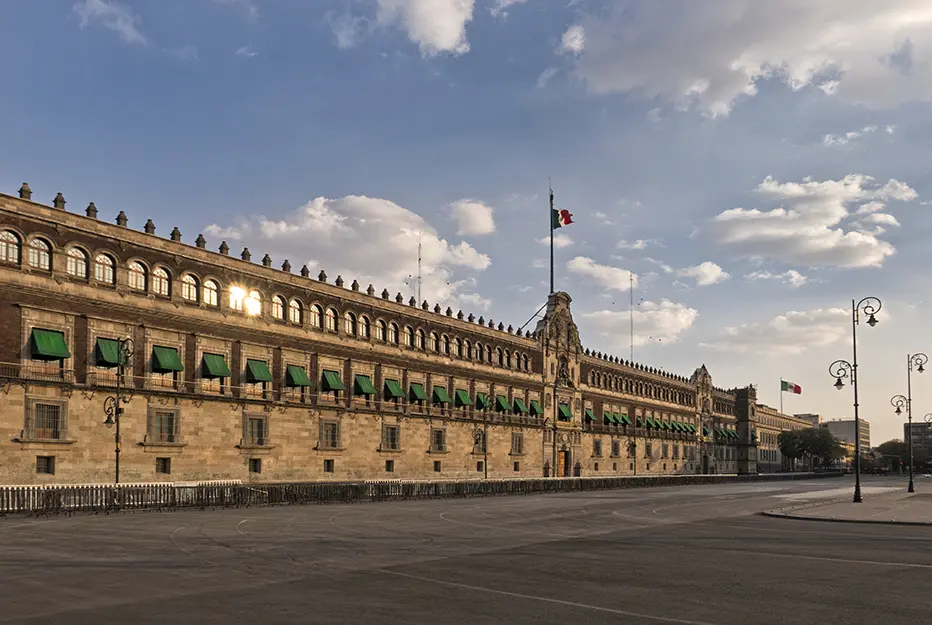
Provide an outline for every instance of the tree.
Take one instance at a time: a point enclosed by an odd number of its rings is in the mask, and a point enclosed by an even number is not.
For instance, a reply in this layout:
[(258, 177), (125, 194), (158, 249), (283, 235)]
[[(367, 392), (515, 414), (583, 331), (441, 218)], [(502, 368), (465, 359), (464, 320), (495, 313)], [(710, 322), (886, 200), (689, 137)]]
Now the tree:
[(844, 449), (839, 442), (827, 429), (821, 428), (810, 428), (805, 430), (800, 430), (800, 447), (808, 456), (818, 459), (820, 465), (825, 466), (832, 465), (836, 459), (845, 457), (845, 453)]
[(779, 434), (778, 439), (778, 444), (781, 453), (784, 457), (795, 460), (801, 458), (804, 453), (801, 446), (800, 431), (784, 431)]

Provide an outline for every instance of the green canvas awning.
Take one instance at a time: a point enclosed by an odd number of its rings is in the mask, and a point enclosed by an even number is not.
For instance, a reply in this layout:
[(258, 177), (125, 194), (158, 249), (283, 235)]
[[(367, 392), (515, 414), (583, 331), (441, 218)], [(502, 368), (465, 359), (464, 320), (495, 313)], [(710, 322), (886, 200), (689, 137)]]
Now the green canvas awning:
[(304, 368), (296, 365), (288, 365), (286, 369), (286, 386), (294, 388), (297, 387), (310, 387), (311, 383)]
[(441, 404), (448, 404), (453, 403), (448, 393), (446, 388), (442, 386), (437, 385), (433, 387), (433, 402)]
[(420, 401), (427, 401), (427, 396), (423, 384), (411, 382), (409, 386), (411, 397), (413, 400)]
[(709, 436), (711, 433), (711, 431), (709, 427), (707, 426), (703, 426), (703, 435), (705, 436)]
[(538, 400), (530, 400), (530, 414), (533, 416), (538, 416), (543, 414), (543, 411)]
[(614, 423), (614, 419), (611, 413), (609, 412), (604, 412), (603, 415), (603, 423), (606, 424), (610, 424)]
[(496, 410), (503, 412), (511, 412), (512, 408), (506, 396), (498, 395), (496, 398)]
[(559, 415), (565, 419), (570, 420), (572, 419), (572, 414), (570, 410), (569, 405), (565, 404), (559, 404)]
[(696, 425), (692, 424), (688, 424), (688, 426), (690, 430), (690, 432), (694, 434), (698, 433), (698, 429)]
[(152, 368), (155, 373), (166, 373), (183, 371), (183, 366), (176, 348), (157, 346), (153, 346), (152, 359), (153, 363)]
[(729, 434), (732, 438), (736, 439), (738, 438), (738, 434), (736, 430), (729, 430)]
[(526, 405), (523, 400), (524, 399), (518, 398), (514, 398), (514, 409), (515, 413), (524, 415), (528, 414), (528, 409)]
[(62, 360), (72, 357), (68, 349), (63, 332), (57, 331), (34, 328), (31, 333), (31, 358), (37, 360)]
[(672, 425), (675, 430), (679, 432), (685, 431), (684, 430), (684, 429), (680, 423), (678, 422), (673, 422)]
[(455, 406), (470, 406), (474, 404), (469, 396), (468, 391), (461, 389), (456, 389), (454, 398), (455, 402)]
[(222, 355), (204, 353), (202, 361), (202, 377), (209, 379), (223, 378), (232, 376), (229, 368)]
[(646, 421), (649, 427), (656, 429), (659, 427), (658, 423), (651, 417), (646, 417)]
[(627, 414), (623, 413), (622, 412), (621, 417), (623, 422), (627, 425), (633, 425), (633, 423), (631, 419)]
[(345, 387), (342, 381), (341, 377), (337, 371), (329, 370), (324, 370), (322, 373), (322, 381), (321, 390), (325, 392), (344, 391)]
[(476, 394), (476, 407), (481, 410), (489, 409), (490, 405), (490, 402), (487, 394), (481, 392)]
[(623, 422), (618, 412), (613, 412), (612, 415), (613, 422), (618, 425), (622, 425), (624, 423)]
[(385, 393), (385, 398), (396, 398), (400, 399), (404, 397), (404, 393), (400, 383), (396, 380), (392, 379), (387, 379), (384, 381)]
[(95, 365), (98, 367), (115, 367), (120, 365), (120, 356), (119, 341), (115, 339), (97, 338), (95, 346)]
[(354, 393), (358, 395), (363, 395), (368, 396), (377, 394), (377, 390), (372, 383), (370, 376), (359, 374), (354, 375)]
[(590, 421), (596, 421), (596, 418), (591, 408), (586, 408), (585, 411), (585, 418)]
[(271, 382), (273, 378), (266, 361), (251, 359), (247, 359), (246, 376), (247, 383), (252, 383)]

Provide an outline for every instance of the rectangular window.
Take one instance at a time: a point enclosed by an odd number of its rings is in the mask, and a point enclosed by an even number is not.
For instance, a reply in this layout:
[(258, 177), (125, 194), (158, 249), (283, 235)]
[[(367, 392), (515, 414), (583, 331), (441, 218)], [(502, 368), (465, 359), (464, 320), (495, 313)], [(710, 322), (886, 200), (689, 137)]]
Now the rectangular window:
[(663, 444), (662, 445), (662, 457), (664, 458), (668, 458), (669, 456), (669, 445), (665, 443)]
[(652, 457), (652, 443), (645, 443), (645, 458), (649, 458), (648, 459)]
[(620, 456), (621, 441), (617, 440), (612, 440), (612, 449), (611, 454), (614, 458)]
[(397, 425), (383, 425), (382, 432), (382, 449), (387, 450), (400, 450), (400, 427)]
[(431, 452), (442, 452), (446, 451), (445, 436), (445, 430), (441, 429), (431, 429)]
[(332, 459), (325, 459), (323, 462), (323, 469), (325, 473), (334, 473), (335, 467), (335, 461)]
[(478, 472), (482, 472), (484, 467), (483, 465), (483, 461), (477, 461), (476, 470)]
[(156, 470), (155, 468), (157, 474), (171, 474), (171, 457), (160, 457), (156, 459)]
[(515, 461), (513, 464), (513, 471), (516, 472), (520, 472), (520, 463), (519, 461)]
[(602, 457), (602, 442), (599, 438), (593, 441), (593, 455), (596, 457)]
[(260, 474), (262, 471), (262, 459), (258, 458), (250, 458), (249, 461), (249, 473)]
[(174, 443), (179, 442), (177, 439), (178, 415), (177, 411), (163, 410), (154, 410), (150, 414), (149, 428), (147, 442), (151, 442)]
[(44, 474), (55, 475), (55, 456), (36, 456), (36, 474)]
[(486, 432), (482, 430), (477, 430), (474, 434), (474, 444), (473, 453), (486, 453)]
[(65, 404), (30, 399), (27, 403), (26, 426), (26, 438), (34, 440), (62, 440), (66, 439), (65, 416)]
[(244, 439), (248, 445), (255, 445), (262, 446), (267, 444), (266, 417), (264, 416), (250, 416), (246, 418), (246, 426), (244, 434)]
[(442, 471), (442, 462), (440, 461), (434, 461), (433, 465), (434, 471), (434, 472), (439, 473)]
[(523, 454), (523, 433), (517, 432), (512, 432), (512, 441), (511, 454), (515, 455), (519, 455)]
[(600, 463), (596, 462), (594, 464), (594, 471), (599, 471), (599, 464)]
[(319, 447), (323, 449), (338, 449), (340, 446), (339, 427), (339, 423), (335, 421), (322, 421), (320, 425), (320, 430)]
[(395, 465), (394, 460), (386, 460), (385, 463), (385, 471), (389, 473), (393, 473)]

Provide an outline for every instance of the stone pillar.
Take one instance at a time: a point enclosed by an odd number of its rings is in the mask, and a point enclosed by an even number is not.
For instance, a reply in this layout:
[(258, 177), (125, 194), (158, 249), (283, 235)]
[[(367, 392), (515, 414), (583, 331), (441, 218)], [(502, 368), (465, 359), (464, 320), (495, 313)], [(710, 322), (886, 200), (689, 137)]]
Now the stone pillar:
[(737, 474), (758, 474), (758, 450), (756, 430), (756, 390), (752, 385), (742, 389), (737, 389), (735, 406), (737, 423), (737, 430), (739, 438), (737, 453)]

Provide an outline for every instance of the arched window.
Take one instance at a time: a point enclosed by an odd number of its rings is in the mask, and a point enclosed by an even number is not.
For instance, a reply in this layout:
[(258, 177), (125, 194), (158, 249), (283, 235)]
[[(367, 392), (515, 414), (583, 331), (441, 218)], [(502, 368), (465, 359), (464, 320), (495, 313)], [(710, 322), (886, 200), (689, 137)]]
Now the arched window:
[(81, 248), (72, 247), (67, 251), (66, 268), (68, 275), (82, 279), (86, 279), (88, 275), (88, 256)]
[(529, 371), (529, 359), (527, 355), (526, 354), (522, 356), (522, 369), (525, 371)]
[(483, 345), (478, 342), (475, 345), (475, 360), (482, 362), (484, 353), (483, 349)]
[(303, 320), (303, 308), (301, 302), (293, 298), (289, 303), (289, 322), (296, 324), (301, 324)]
[(490, 364), (492, 364), (493, 360), (493, 352), (492, 347), (487, 345), (486, 348), (486, 362)]
[(311, 306), (310, 311), (310, 326), (317, 328), (322, 328), (322, 311), (320, 306), (315, 304)]
[(389, 326), (388, 343), (397, 345), (399, 340), (398, 333), (398, 327), (395, 323), (391, 323)]
[(386, 325), (384, 321), (378, 320), (376, 324), (376, 339), (381, 342), (386, 342)]
[(114, 261), (110, 256), (103, 254), (98, 254), (95, 259), (94, 270), (94, 276), (96, 281), (112, 285), (115, 284)]
[(0, 262), (19, 264), (20, 260), (21, 245), (19, 237), (13, 231), (2, 231), (0, 234)]
[(205, 280), (203, 287), (203, 297), (204, 303), (210, 306), (218, 306), (219, 302), (219, 286), (214, 280)]
[(411, 348), (414, 344), (415, 338), (415, 334), (413, 328), (407, 325), (404, 330), (404, 345)]
[(431, 351), (440, 352), (440, 343), (439, 338), (436, 332), (431, 332), (429, 336), (428, 349)]
[(332, 308), (328, 308), (325, 315), (325, 319), (326, 329), (330, 331), (337, 331), (337, 315), (336, 310)]
[(457, 337), (454, 341), (454, 355), (459, 358), (463, 358), (463, 345), (462, 341)]
[(344, 316), (345, 326), (345, 333), (350, 336), (357, 336), (357, 319), (355, 315), (351, 312), (347, 312)]
[(368, 339), (370, 337), (371, 327), (370, 321), (367, 316), (362, 316), (359, 320), (359, 337), (364, 339)]
[(147, 270), (140, 262), (131, 262), (128, 267), (128, 282), (131, 289), (139, 291), (147, 291)]
[(274, 319), (284, 320), (284, 299), (280, 296), (276, 295), (272, 297), (271, 310), (271, 314)]
[(467, 359), (472, 359), (472, 351), (471, 344), (469, 340), (465, 340), (463, 348), (463, 357)]
[(191, 302), (198, 302), (198, 283), (196, 278), (189, 274), (182, 275), (181, 284), (181, 295), (183, 300)]
[(415, 340), (415, 349), (424, 349), (425, 341), (425, 333), (420, 329), (416, 331)]
[(248, 296), (244, 301), (246, 314), (254, 316), (261, 315), (262, 311), (261, 295), (256, 291), (251, 291)]
[(163, 267), (158, 267), (153, 271), (152, 280), (152, 289), (155, 294), (168, 297), (170, 293), (170, 281), (168, 272)]
[(504, 367), (511, 369), (512, 365), (512, 356), (510, 351), (506, 350), (504, 353), (505, 357)]
[(443, 336), (441, 341), (442, 347), (442, 352), (446, 355), (450, 355), (450, 340), (448, 336)]
[(41, 239), (36, 238), (29, 242), (27, 255), (27, 260), (29, 267), (46, 271), (50, 271), (51, 267), (51, 249), (48, 243)]

